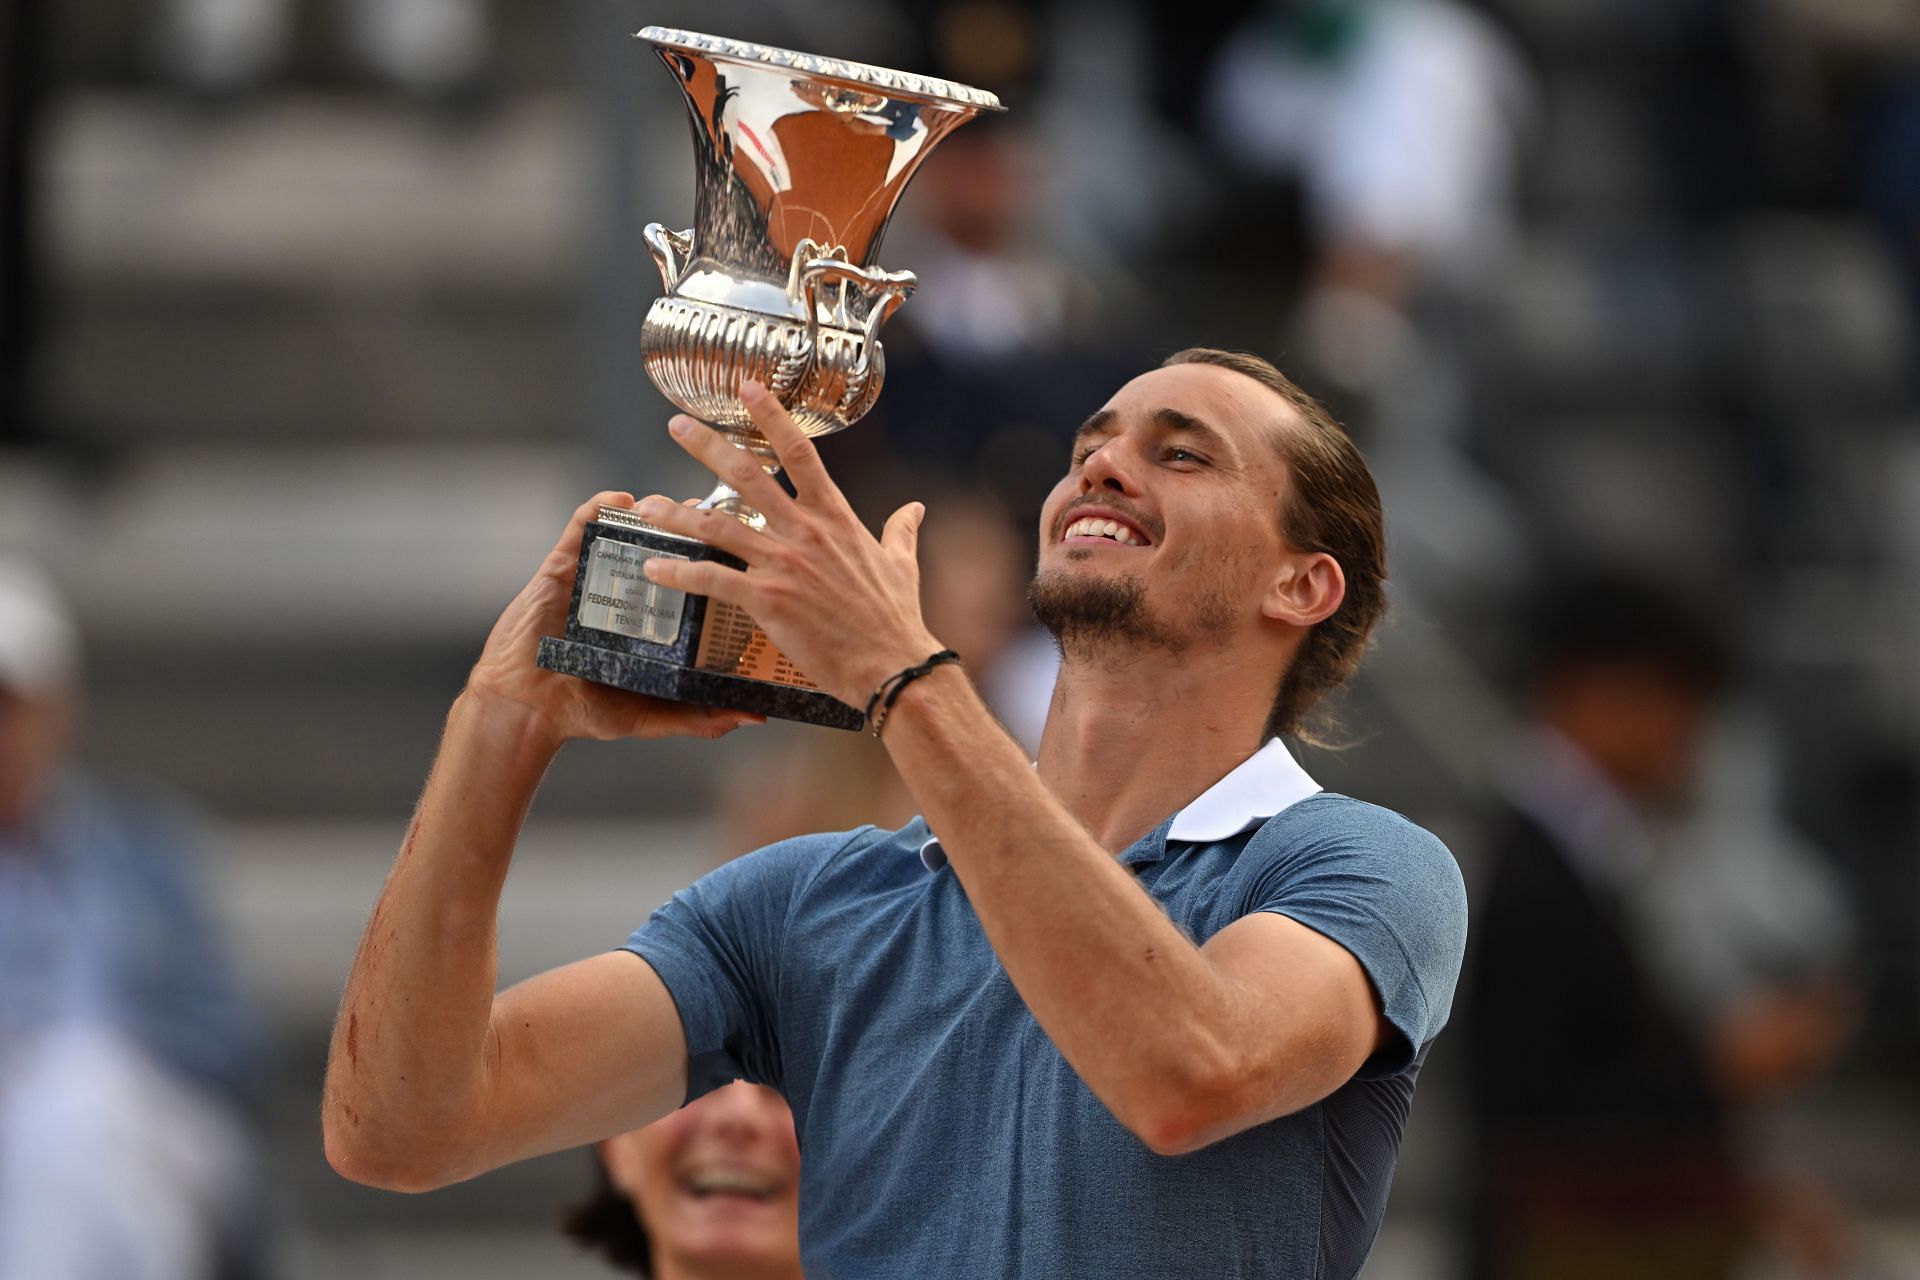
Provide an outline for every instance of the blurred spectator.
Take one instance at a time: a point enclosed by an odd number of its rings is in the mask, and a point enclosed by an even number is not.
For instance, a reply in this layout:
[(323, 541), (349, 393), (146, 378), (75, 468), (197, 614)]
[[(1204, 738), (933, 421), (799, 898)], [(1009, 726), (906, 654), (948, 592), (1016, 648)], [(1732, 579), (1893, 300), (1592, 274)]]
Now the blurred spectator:
[(778, 1091), (738, 1080), (696, 1100), (651, 1125), (601, 1142), (597, 1147), (598, 1187), (593, 1196), (565, 1215), (566, 1233), (624, 1270), (659, 1280), (801, 1280), (797, 1219), (800, 1156), (791, 1111)]
[(1817, 59), (1828, 83), (1826, 96), (1859, 116), (1858, 188), (1865, 210), (1882, 224), (1905, 270), (1912, 298), (1920, 305), (1920, 7), (1853, 0), (1785, 0), (1786, 41), (1801, 57)]
[[(334, 6), (345, 42), (360, 61), (385, 80), (421, 96), (449, 95), (471, 87), (483, 73), (491, 42), (484, 0), (342, 0)], [(160, 37), (162, 61), (177, 80), (199, 93), (218, 96), (256, 88), (284, 63), (295, 31), (294, 0), (166, 0)]]
[(1309, 360), (1343, 389), (1368, 394), (1404, 359), (1414, 338), (1404, 317), (1423, 288), (1474, 284), (1497, 265), (1515, 237), (1518, 142), (1532, 104), (1530, 80), (1512, 43), (1489, 19), (1455, 0), (1270, 0), (1229, 37), (1205, 80), (1203, 117), (1213, 142), (1243, 182), (1294, 183), (1302, 190), (1310, 261), (1302, 322)]
[[(1891, 236), (1907, 272), (1909, 284), (1916, 306), (1920, 306), (1920, 52), (1916, 52), (1904, 75), (1893, 80), (1883, 92), (1876, 112), (1865, 168), (1866, 199), (1869, 210), (1878, 216)], [(1920, 26), (1920, 15), (1915, 15), (1916, 26)]]
[(66, 764), (79, 692), (76, 632), (61, 602), (40, 578), (21, 566), (0, 561), (0, 1276), (25, 1280), (192, 1280), (253, 1274), (260, 1237), (252, 1135), (241, 1102), (257, 1082), (257, 1062), (228, 969), (185, 867), (188, 843), (177, 818), (159, 805), (110, 791)]
[[(1475, 900), (1467, 985), (1471, 1100), (1482, 1146), (1474, 1224), (1477, 1277), (1625, 1276), (1697, 1280), (1738, 1274), (1755, 1248), (1762, 1211), (1775, 1229), (1815, 1197), (1753, 1166), (1742, 1149), (1742, 1110), (1789, 1093), (1832, 1062), (1850, 1030), (1851, 1002), (1844, 979), (1847, 915), (1818, 859), (1778, 823), (1769, 797), (1702, 776), (1708, 729), (1729, 674), (1728, 646), (1704, 608), (1628, 577), (1570, 575), (1533, 602), (1532, 727), (1508, 770)], [(1848, 1252), (1831, 1214), (1799, 1214), (1822, 1239), (1792, 1242), (1799, 1260), (1838, 1265)]]

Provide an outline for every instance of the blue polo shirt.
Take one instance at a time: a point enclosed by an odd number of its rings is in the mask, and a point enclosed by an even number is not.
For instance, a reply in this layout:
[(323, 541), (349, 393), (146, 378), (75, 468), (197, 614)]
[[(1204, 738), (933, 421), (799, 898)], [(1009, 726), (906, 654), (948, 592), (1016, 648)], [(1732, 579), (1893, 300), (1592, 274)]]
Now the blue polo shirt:
[(1117, 1122), (1062, 1058), (1010, 983), (956, 877), (921, 819), (891, 833), (873, 828), (785, 841), (725, 865), (663, 905), (626, 945), (656, 969), (680, 1010), (689, 1050), (689, 1100), (738, 1077), (773, 1086), (791, 1101), (803, 1156), (800, 1207), (803, 1263), (811, 1280), (1133, 1277), (1351, 1277), (1358, 1273), (1378, 1230), (1417, 1075), (1449, 1009), (1465, 941), (1466, 901), (1455, 861), (1438, 839), (1395, 813), (1317, 789), (1276, 741), (1120, 855), (1147, 892), (1198, 944), (1252, 911), (1283, 913), (1341, 944), (1361, 962), (1398, 1037), (1324, 1101), (1178, 1158), (1157, 1155)]

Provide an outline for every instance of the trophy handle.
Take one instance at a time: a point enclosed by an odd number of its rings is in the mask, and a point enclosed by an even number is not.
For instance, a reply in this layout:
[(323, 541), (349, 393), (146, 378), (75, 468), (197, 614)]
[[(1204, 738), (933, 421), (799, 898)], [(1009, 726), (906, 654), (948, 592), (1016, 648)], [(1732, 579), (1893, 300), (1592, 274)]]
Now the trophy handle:
[(852, 327), (847, 304), (847, 286), (852, 285), (875, 300), (863, 325), (862, 370), (872, 350), (881, 326), (917, 288), (917, 276), (912, 271), (887, 271), (881, 268), (857, 266), (840, 257), (826, 256), (803, 259), (796, 253), (789, 291), (806, 307), (810, 336), (817, 338), (819, 290), (822, 285), (837, 283), (843, 287), (833, 305), (833, 322), (843, 327)]
[(692, 229), (678, 232), (669, 231), (661, 222), (649, 222), (643, 230), (643, 237), (662, 279), (664, 287), (670, 292), (674, 289), (692, 256)]
[(839, 284), (839, 296), (833, 301), (831, 322), (842, 327), (852, 327), (847, 299), (850, 285), (872, 300), (862, 328), (863, 343), (856, 361), (849, 370), (840, 408), (858, 401), (873, 370), (880, 327), (917, 288), (917, 277), (912, 271), (888, 271), (875, 267), (861, 267), (848, 261), (844, 246), (825, 246), (804, 238), (796, 248), (789, 275), (788, 294), (803, 305), (807, 322), (807, 346), (809, 355), (819, 336), (819, 290), (823, 285)]
[[(788, 393), (802, 382), (818, 348), (821, 324), (821, 288), (839, 284), (839, 295), (832, 300), (828, 323), (841, 328), (854, 327), (847, 301), (850, 287), (872, 300), (861, 328), (863, 340), (857, 361), (848, 369), (839, 410), (859, 401), (877, 365), (877, 335), (882, 325), (917, 288), (917, 276), (909, 271), (890, 271), (851, 264), (842, 246), (825, 246), (807, 237), (797, 245), (790, 265), (787, 293), (805, 312), (805, 328), (794, 333), (771, 372), (768, 389), (784, 405)], [(648, 225), (646, 237), (670, 289), (677, 274), (674, 254), (688, 255), (690, 233), (674, 235), (656, 223)], [(765, 516), (750, 506), (734, 488), (723, 481), (697, 507), (731, 514), (753, 529), (764, 529)], [(752, 444), (744, 432), (724, 432), (732, 443), (751, 452), (770, 474), (780, 467), (766, 443)]]

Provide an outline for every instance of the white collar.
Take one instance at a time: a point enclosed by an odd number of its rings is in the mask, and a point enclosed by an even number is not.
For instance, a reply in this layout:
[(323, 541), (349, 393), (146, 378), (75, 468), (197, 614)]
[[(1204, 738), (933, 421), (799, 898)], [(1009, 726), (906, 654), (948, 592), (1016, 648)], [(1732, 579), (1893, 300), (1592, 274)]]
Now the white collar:
[[(1195, 843), (1212, 843), (1230, 838), (1323, 790), (1321, 786), (1296, 762), (1282, 740), (1275, 737), (1176, 814), (1167, 833), (1167, 839)], [(947, 861), (937, 836), (930, 834), (919, 850), (922, 862), (932, 871), (938, 871)]]
[(1275, 737), (1175, 815), (1166, 838), (1201, 844), (1228, 839), (1323, 790), (1294, 759), (1281, 739)]

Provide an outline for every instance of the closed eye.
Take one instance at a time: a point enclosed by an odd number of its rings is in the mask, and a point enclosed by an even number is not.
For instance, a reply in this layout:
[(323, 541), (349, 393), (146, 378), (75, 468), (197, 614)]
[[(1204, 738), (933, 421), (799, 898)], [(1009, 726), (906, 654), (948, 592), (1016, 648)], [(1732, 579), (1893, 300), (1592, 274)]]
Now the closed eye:
[[(1205, 456), (1190, 449), (1178, 446), (1169, 446), (1163, 451), (1162, 458), (1168, 462), (1207, 465), (1209, 461)], [(1097, 444), (1076, 449), (1072, 455), (1071, 461), (1074, 468), (1082, 467), (1097, 449)]]

